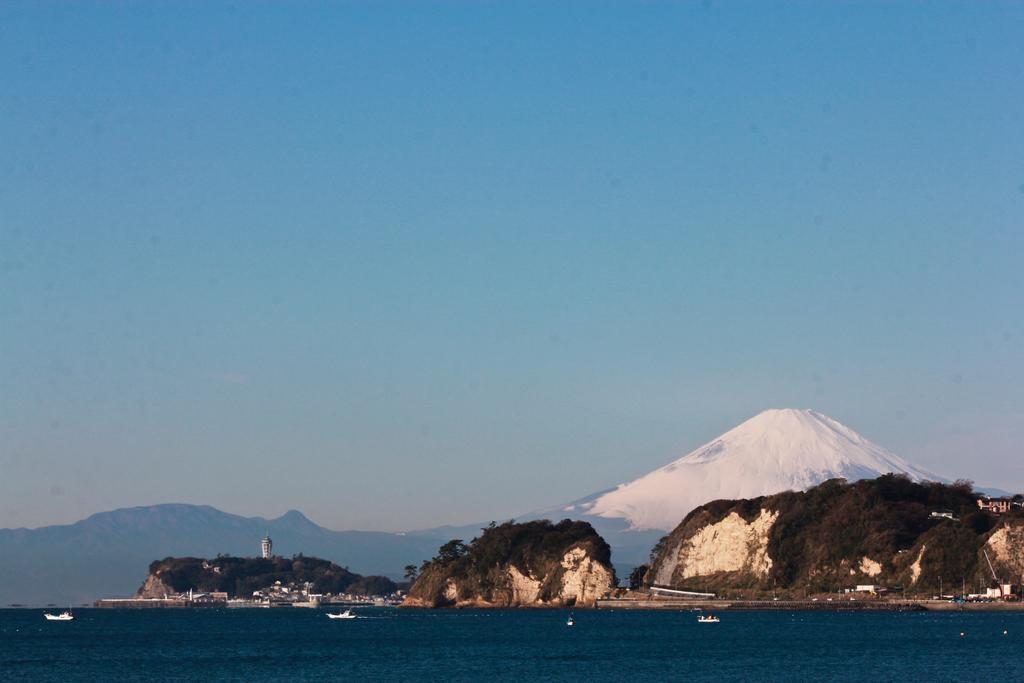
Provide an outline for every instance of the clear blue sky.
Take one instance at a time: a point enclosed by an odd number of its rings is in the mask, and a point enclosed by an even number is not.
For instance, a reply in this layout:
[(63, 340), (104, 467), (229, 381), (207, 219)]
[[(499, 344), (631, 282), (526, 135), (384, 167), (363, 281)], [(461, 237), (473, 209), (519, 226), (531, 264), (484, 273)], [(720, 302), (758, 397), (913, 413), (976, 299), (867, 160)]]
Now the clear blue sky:
[(499, 518), (574, 498), (643, 474), (768, 407), (815, 407), (923, 467), (1005, 488), (1024, 488), (1024, 40), (1024, 6), (1012, 3), (248, 3), (32, 3), (0, 3), (0, 526), (40, 526), (119, 506), (173, 501), (202, 502), (243, 514), (275, 515), (295, 506), (332, 528), (398, 529)]

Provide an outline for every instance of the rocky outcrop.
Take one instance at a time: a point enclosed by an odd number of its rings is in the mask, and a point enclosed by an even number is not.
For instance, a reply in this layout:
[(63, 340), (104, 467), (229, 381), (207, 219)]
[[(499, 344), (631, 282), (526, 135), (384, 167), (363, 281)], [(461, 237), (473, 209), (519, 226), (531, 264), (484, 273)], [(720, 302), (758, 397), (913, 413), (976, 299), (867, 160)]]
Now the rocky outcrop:
[(136, 598), (145, 599), (150, 599), (163, 598), (176, 593), (173, 589), (164, 582), (161, 577), (156, 574), (150, 574), (135, 595)]
[[(882, 574), (882, 565), (878, 562), (865, 555), (861, 560), (858, 569), (861, 574), (873, 578)], [(851, 572), (855, 575), (857, 572)]]
[(679, 539), (674, 549), (669, 551), (654, 573), (654, 583), (667, 585), (675, 581), (725, 572), (747, 573), (760, 578), (767, 577), (773, 563), (768, 554), (769, 532), (779, 513), (768, 510), (761, 510), (757, 517), (749, 522), (735, 512), (730, 512), (723, 520), (700, 527), (693, 535)]
[(522, 605), (532, 604), (537, 602), (539, 598), (543, 582), (528, 575), (524, 574), (515, 566), (509, 566), (507, 570), (507, 581), (512, 592), (511, 601), (513, 604)]
[(556, 525), (546, 520), (521, 524), (492, 525), (469, 544), (454, 540), (442, 547), (437, 557), (424, 564), (403, 605), (407, 607), (539, 607), (590, 606), (599, 598), (615, 589), (615, 575), (610, 563), (610, 550), (602, 538), (585, 522), (563, 521)]
[(997, 573), (1005, 580), (1016, 579), (1024, 575), (1024, 520), (1013, 522), (1005, 522), (992, 532), (985, 544), (984, 549), (988, 551), (991, 560)]
[(561, 561), (561, 588), (557, 598), (562, 604), (592, 605), (599, 598), (615, 587), (616, 583), (614, 572), (610, 566), (595, 559), (585, 548), (575, 547), (564, 554)]
[[(699, 591), (741, 590), (755, 593), (796, 588), (800, 594), (862, 584), (912, 587), (917, 592), (936, 593), (942, 577), (967, 577), (968, 586), (992, 581), (982, 550), (986, 548), (999, 576), (1018, 577), (1024, 574), (1024, 516), (1016, 511), (999, 516), (978, 509), (969, 484), (916, 483), (893, 474), (874, 479), (850, 483), (835, 479), (803, 492), (788, 492), (749, 500), (715, 501), (696, 509), (655, 548), (645, 584)], [(934, 510), (951, 510), (955, 519), (930, 516)]]

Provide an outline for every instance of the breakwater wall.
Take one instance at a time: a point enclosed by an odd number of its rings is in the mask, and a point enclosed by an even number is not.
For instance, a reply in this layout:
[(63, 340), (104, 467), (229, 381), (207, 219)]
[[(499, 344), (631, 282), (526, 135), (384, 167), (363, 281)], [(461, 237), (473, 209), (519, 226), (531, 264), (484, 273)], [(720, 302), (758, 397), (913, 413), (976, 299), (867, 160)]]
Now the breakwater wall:
[(158, 599), (99, 599), (93, 605), (98, 608), (129, 608), (133, 609), (156, 608), (195, 608), (226, 607), (226, 601), (191, 601), (184, 599), (167, 598), (169, 599), (156, 598)]

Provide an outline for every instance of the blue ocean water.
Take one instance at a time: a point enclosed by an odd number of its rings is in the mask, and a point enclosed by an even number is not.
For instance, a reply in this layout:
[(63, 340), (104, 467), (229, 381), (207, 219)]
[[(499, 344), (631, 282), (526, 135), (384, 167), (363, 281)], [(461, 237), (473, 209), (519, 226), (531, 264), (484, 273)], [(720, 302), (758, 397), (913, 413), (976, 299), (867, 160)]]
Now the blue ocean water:
[(984, 679), (1024, 680), (1024, 613), (935, 613), (723, 612), (720, 625), (699, 625), (693, 612), (576, 610), (576, 626), (566, 627), (567, 612), (556, 610), (501, 610), (433, 611), (366, 608), (356, 620), (328, 620), (323, 610), (115, 610), (79, 609), (74, 622), (45, 622), (41, 610), (0, 610), (0, 679), (41, 681), (178, 680), (462, 680), (613, 681), (888, 680), (903, 679), (943, 681)]

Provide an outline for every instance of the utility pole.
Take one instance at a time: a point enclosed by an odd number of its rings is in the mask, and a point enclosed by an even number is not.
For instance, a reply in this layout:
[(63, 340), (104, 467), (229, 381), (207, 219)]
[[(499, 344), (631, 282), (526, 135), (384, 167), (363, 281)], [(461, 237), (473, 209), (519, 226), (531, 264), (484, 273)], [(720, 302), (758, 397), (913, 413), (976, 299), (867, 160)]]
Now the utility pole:
[(987, 563), (992, 574), (993, 579), (997, 584), (1001, 600), (1006, 597), (1003, 593), (1003, 584), (995, 573), (994, 568), (990, 560), (987, 550), (983, 549), (984, 555)]

